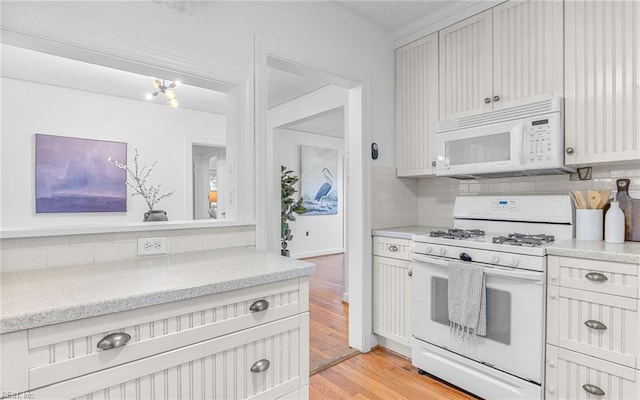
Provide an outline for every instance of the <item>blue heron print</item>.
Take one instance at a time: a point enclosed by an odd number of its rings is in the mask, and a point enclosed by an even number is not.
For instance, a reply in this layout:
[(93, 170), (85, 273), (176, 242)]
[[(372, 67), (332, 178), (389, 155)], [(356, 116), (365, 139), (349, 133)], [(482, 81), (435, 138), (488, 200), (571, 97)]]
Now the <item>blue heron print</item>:
[(325, 207), (330, 208), (327, 200), (327, 196), (330, 192), (332, 187), (333, 181), (332, 182), (333, 175), (329, 169), (325, 167), (322, 169), (322, 173), (326, 180), (318, 190), (315, 196), (315, 201), (320, 203), (319, 204), (321, 208), (324, 199)]
[(336, 215), (338, 212), (338, 205), (340, 182), (340, 173), (338, 169), (338, 149), (333, 149), (301, 145), (301, 191), (303, 199), (303, 205), (307, 210), (304, 216), (315, 215)]

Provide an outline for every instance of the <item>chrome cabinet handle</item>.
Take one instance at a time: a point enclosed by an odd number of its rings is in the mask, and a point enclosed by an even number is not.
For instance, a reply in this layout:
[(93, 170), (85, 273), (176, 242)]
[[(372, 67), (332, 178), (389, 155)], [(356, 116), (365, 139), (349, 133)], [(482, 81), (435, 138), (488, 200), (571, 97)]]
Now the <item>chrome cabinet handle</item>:
[(412, 277), (413, 273), (412, 270), (409, 270), (408, 272), (408, 276), (411, 277)]
[(605, 393), (602, 389), (597, 386), (590, 384), (585, 384), (582, 386), (584, 390), (591, 394), (599, 396), (601, 396), (605, 395)]
[(266, 371), (270, 366), (270, 364), (269, 360), (263, 359), (254, 363), (251, 368), (250, 371), (254, 373), (258, 373)]
[(491, 102), (491, 98), (488, 97), (484, 99), (484, 103), (487, 104), (489, 104)]
[(568, 154), (573, 154), (575, 150), (573, 149), (575, 148), (569, 147), (567, 148), (566, 148), (565, 152)]
[(605, 330), (607, 329), (606, 325), (601, 322), (594, 320), (588, 320), (583, 323), (586, 325), (586, 326), (592, 329), (601, 330)]
[(501, 98), (497, 95), (496, 94), (493, 98), (494, 103), (495, 102), (498, 102), (500, 99)]
[(608, 280), (608, 279), (604, 274), (596, 272), (590, 272), (585, 275), (585, 279), (586, 278), (591, 281), (598, 282), (604, 282)]
[(394, 245), (392, 245), (388, 247), (389, 251), (393, 252), (397, 252), (399, 250), (398, 246)]
[(432, 164), (433, 167), (437, 166), (436, 165), (436, 161), (433, 161)]
[(267, 300), (261, 299), (263, 300), (258, 300), (251, 304), (249, 308), (251, 312), (258, 312), (262, 311), (267, 310), (269, 306), (269, 302)]
[(121, 332), (116, 332), (118, 333), (113, 333), (106, 336), (98, 342), (97, 347), (103, 350), (107, 350), (120, 347), (126, 345), (131, 338), (129, 334)]

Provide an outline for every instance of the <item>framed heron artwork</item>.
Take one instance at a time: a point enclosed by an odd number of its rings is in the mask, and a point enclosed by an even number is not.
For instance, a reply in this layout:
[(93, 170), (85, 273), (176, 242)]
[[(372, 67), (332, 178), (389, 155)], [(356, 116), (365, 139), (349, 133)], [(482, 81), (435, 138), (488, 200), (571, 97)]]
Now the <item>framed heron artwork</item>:
[(304, 216), (311, 215), (335, 215), (338, 211), (338, 151), (333, 149), (302, 145), (301, 148), (301, 192), (303, 199), (303, 205), (307, 210)]

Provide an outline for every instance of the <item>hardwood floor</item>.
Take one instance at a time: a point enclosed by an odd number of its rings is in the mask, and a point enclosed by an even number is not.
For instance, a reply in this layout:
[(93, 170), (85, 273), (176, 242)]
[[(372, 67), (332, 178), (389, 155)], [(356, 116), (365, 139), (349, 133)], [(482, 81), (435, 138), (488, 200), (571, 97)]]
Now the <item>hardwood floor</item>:
[(315, 264), (318, 271), (310, 276), (310, 367), (311, 375), (337, 362), (359, 352), (348, 347), (348, 304), (341, 302), (345, 291), (344, 282), (344, 254), (339, 254), (304, 259)]
[(405, 399), (409, 400), (422, 399), (447, 400), (476, 399), (474, 397), (431, 377), (419, 375), (416, 368), (411, 365), (411, 361), (380, 348), (367, 353), (358, 355), (310, 377), (310, 400), (363, 399), (377, 400), (396, 399)]
[(474, 397), (431, 377), (419, 375), (416, 367), (412, 366), (410, 360), (380, 348), (364, 354), (348, 347), (348, 304), (342, 302), (344, 291), (344, 254), (337, 254), (304, 259), (316, 264), (317, 272), (310, 277), (310, 400), (359, 399), (443, 399), (474, 399)]

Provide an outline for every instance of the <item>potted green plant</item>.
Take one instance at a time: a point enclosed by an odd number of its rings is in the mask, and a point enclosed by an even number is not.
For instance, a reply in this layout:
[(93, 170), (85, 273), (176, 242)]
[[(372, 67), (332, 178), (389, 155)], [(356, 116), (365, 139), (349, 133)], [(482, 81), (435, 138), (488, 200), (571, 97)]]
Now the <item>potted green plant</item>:
[(298, 181), (298, 177), (293, 174), (293, 172), (282, 165), (281, 168), (281, 255), (289, 257), (288, 242), (294, 239), (288, 222), (296, 220), (295, 214), (301, 215), (307, 212), (307, 209), (302, 205), (303, 199), (301, 196), (297, 201), (293, 198), (293, 194), (297, 192), (294, 186)]

